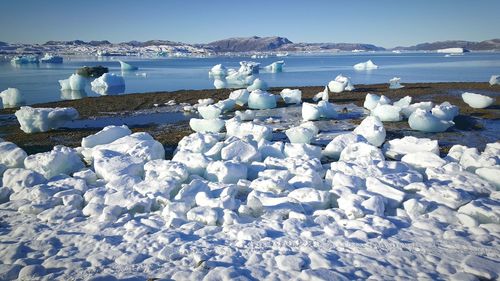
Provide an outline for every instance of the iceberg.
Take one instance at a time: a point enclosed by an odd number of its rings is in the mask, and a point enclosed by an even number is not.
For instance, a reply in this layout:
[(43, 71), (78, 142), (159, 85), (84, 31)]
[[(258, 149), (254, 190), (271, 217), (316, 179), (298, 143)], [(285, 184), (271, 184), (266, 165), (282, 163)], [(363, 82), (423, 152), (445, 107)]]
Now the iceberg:
[(15, 116), (20, 124), (20, 129), (26, 133), (43, 132), (58, 128), (68, 121), (78, 118), (78, 113), (76, 109), (70, 107), (66, 108), (33, 108), (28, 106), (24, 106), (15, 112)]
[(196, 132), (207, 133), (205, 132), (217, 133), (221, 131), (225, 124), (225, 121), (217, 118), (218, 119), (201, 119), (191, 118), (189, 123), (192, 130)]
[(125, 62), (120, 60), (117, 61), (120, 63), (121, 70), (124, 71), (134, 71), (139, 69), (138, 67)]
[(248, 107), (251, 109), (269, 109), (274, 108), (277, 106), (276, 101), (276, 99), (274, 95), (262, 90), (258, 89), (251, 92), (248, 99)]
[(236, 104), (241, 106), (245, 106), (243, 105), (247, 104), (248, 100), (250, 94), (248, 90), (244, 89), (238, 89), (240, 90), (236, 90), (230, 93), (229, 98), (230, 99), (235, 100)]
[(259, 73), (259, 69), (260, 63), (255, 62), (251, 61), (240, 61), (240, 67), (238, 71), (239, 73), (249, 75), (257, 74)]
[(431, 111), (434, 116), (442, 120), (448, 121), (452, 121), (459, 113), (459, 108), (456, 106), (452, 105), (448, 102), (443, 102), (442, 104), (438, 105), (435, 106)]
[(23, 97), (20, 91), (16, 88), (8, 88), (0, 93), (0, 98), (2, 101), (4, 109), (5, 108), (11, 108), (16, 107), (25, 102)]
[(293, 89), (285, 88), (279, 93), (286, 104), (300, 104), (302, 101), (302, 92), (298, 89)]
[(83, 91), (84, 91), (87, 81), (84, 77), (78, 74), (72, 74), (68, 79), (60, 80), (59, 81), (60, 87), (61, 85), (61, 90)]
[(389, 84), (389, 89), (399, 89), (405, 87), (402, 85), (400, 85), (400, 82), (401, 78), (397, 77), (395, 77), (389, 80), (390, 86)]
[(438, 118), (433, 115), (428, 111), (418, 108), (410, 115), (408, 122), (410, 127), (415, 130), (426, 132), (444, 132), (450, 127), (454, 125), (455, 122), (442, 120)]
[(500, 75), (492, 75), (489, 81), (489, 83), (491, 86), (496, 85), (500, 85)]
[(16, 56), (11, 59), (11, 63), (14, 64), (27, 64), (34, 63), (38, 64), (39, 62), (39, 60), (37, 56), (31, 55), (24, 55), (20, 56)]
[(119, 75), (112, 73), (106, 73), (101, 76), (93, 81), (91, 83), (92, 90), (102, 95), (112, 94), (116, 94), (124, 92), (125, 88), (125, 83), (123, 77)]
[(59, 56), (55, 56), (48, 53), (47, 53), (39, 60), (43, 63), (47, 63), (58, 64), (63, 63), (63, 57)]
[(264, 90), (264, 91), (268, 89), (268, 87), (267, 83), (262, 80), (260, 78), (256, 78), (251, 85), (247, 87), (247, 90), (250, 92), (257, 90)]
[(225, 77), (227, 74), (227, 70), (222, 64), (218, 64), (214, 66), (213, 66), (209, 72), (209, 76), (211, 76), (217, 78), (225, 78)]
[(468, 104), (470, 107), (480, 109), (485, 108), (491, 105), (492, 105), (495, 100), (496, 99), (487, 96), (468, 92), (466, 92), (462, 94), (462, 98), (464, 102)]
[(378, 117), (374, 116), (367, 116), (353, 131), (353, 132), (362, 136), (371, 144), (378, 147), (385, 141), (386, 131), (381, 121)]
[(467, 52), (469, 51), (463, 48), (445, 48), (443, 49), (439, 49), (435, 52), (440, 53), (457, 54), (461, 54), (465, 52)]
[(265, 67), (265, 71), (266, 70), (273, 73), (279, 73), (283, 71), (283, 65), (285, 64), (283, 60), (279, 61), (277, 61)]
[(402, 120), (402, 117), (400, 112), (402, 108), (388, 104), (379, 105), (374, 108), (371, 113), (372, 115), (377, 117), (383, 122), (397, 122)]
[(359, 71), (364, 70), (368, 70), (377, 69), (378, 67), (378, 66), (374, 64), (371, 60), (368, 60), (368, 61), (356, 64), (353, 67), (354, 69)]

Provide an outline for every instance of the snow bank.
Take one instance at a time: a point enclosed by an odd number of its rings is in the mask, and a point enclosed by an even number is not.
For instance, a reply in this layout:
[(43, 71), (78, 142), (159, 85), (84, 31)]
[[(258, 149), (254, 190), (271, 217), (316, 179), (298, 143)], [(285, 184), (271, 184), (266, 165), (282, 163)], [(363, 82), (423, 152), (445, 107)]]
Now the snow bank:
[(368, 60), (368, 61), (356, 64), (352, 67), (356, 70), (360, 71), (364, 70), (368, 70), (377, 69), (378, 67), (378, 66), (374, 64), (371, 60)]
[(272, 63), (269, 65), (263, 68), (266, 70), (273, 73), (279, 73), (283, 71), (283, 67), (285, 63), (285, 62), (281, 60), (282, 61), (277, 61)]
[(495, 100), (496, 99), (487, 96), (473, 93), (466, 92), (462, 94), (462, 97), (463, 101), (473, 108), (485, 108), (491, 105), (492, 105)]
[(18, 89), (14, 88), (8, 88), (0, 93), (0, 98), (2, 101), (4, 109), (5, 108), (9, 108), (16, 107), (25, 102), (23, 97), (21, 93)]
[(33, 108), (28, 106), (24, 106), (15, 112), (16, 117), (21, 126), (21, 128), (25, 133), (44, 132), (51, 130), (56, 129), (64, 125), (64, 123), (78, 118), (78, 112), (73, 108)]

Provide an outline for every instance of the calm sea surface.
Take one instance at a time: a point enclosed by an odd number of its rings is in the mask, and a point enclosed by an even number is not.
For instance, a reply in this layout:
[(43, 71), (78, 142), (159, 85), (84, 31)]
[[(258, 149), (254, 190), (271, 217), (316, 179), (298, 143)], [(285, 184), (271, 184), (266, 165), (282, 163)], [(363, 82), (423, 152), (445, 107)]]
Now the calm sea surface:
[[(65, 79), (79, 67), (102, 65), (110, 68), (110, 72), (124, 75), (126, 86), (124, 93), (134, 93), (158, 91), (168, 91), (186, 89), (213, 89), (213, 82), (208, 75), (208, 71), (213, 65), (221, 63), (228, 68), (239, 68), (239, 61), (248, 60), (259, 62), (263, 66), (278, 60), (285, 60), (284, 73), (266, 73), (262, 71), (259, 76), (271, 86), (294, 86), (325, 85), (339, 74), (349, 76), (354, 84), (385, 83), (394, 76), (401, 77), (402, 83), (409, 82), (481, 82), (488, 81), (491, 75), (500, 75), (500, 53), (467, 53), (461, 56), (450, 56), (434, 53), (342, 53), (330, 55), (294, 55), (278, 58), (252, 59), (248, 57), (174, 58), (154, 58), (122, 57), (108, 58), (86, 57), (65, 57), (64, 64), (13, 65), (8, 61), (0, 61), (0, 91), (9, 87), (17, 87), (23, 94), (28, 104), (100, 95), (90, 90), (90, 82), (84, 93), (61, 93), (58, 80)], [(368, 71), (355, 71), (352, 66), (357, 63), (367, 61), (370, 58), (380, 69)], [(122, 73), (117, 59), (121, 59), (139, 67), (139, 71)]]

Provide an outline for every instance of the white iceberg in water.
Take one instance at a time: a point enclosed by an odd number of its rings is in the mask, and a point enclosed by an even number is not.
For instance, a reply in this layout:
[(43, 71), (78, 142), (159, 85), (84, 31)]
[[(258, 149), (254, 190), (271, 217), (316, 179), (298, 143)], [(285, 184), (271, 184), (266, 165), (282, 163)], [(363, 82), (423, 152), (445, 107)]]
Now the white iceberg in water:
[(389, 86), (390, 89), (399, 89), (404, 87), (404, 86), (400, 84), (400, 80), (402, 80), (398, 77), (395, 77), (389, 80), (390, 85)]
[(5, 108), (10, 108), (15, 107), (25, 102), (23, 97), (20, 91), (16, 88), (8, 88), (0, 93), (0, 98), (2, 101), (4, 109)]
[(76, 109), (70, 107), (66, 108), (33, 108), (28, 106), (24, 106), (15, 112), (15, 115), (21, 127), (21, 130), (26, 133), (43, 132), (58, 128), (68, 121), (76, 119), (79, 115)]
[(87, 83), (87, 79), (82, 76), (77, 74), (72, 74), (68, 79), (60, 80), (59, 81), (62, 90), (82, 91), (84, 90)]
[(401, 113), (401, 108), (393, 105), (388, 104), (380, 105), (380, 104), (374, 108), (371, 113), (374, 116), (378, 117), (381, 121), (386, 122), (395, 122), (403, 120), (400, 111)]
[(489, 83), (491, 86), (496, 85), (500, 85), (500, 75), (492, 75), (489, 81)]
[(428, 111), (418, 108), (410, 115), (408, 122), (410, 127), (415, 130), (426, 132), (444, 132), (450, 127), (454, 125), (455, 122), (442, 120), (438, 118), (433, 115)]
[(119, 75), (112, 73), (106, 73), (91, 82), (92, 90), (102, 95), (107, 94), (111, 94), (123, 92), (125, 89), (125, 83), (123, 77)]
[(248, 75), (258, 74), (259, 72), (260, 63), (255, 62), (251, 61), (240, 61), (240, 67), (238, 71), (240, 73)]
[(266, 70), (270, 72), (277, 73), (282, 72), (283, 70), (284, 61), (280, 60), (282, 61), (277, 61), (265, 67)]
[(302, 92), (298, 89), (292, 89), (286, 88), (281, 91), (280, 94), (282, 98), (286, 104), (300, 104), (302, 101)]
[(277, 106), (276, 101), (276, 99), (274, 95), (262, 90), (255, 90), (250, 93), (248, 100), (248, 107), (251, 109), (267, 109), (274, 108)]
[(247, 90), (251, 92), (251, 91), (258, 90), (267, 90), (268, 88), (268, 87), (267, 83), (259, 78), (258, 78), (253, 81), (252, 85), (248, 86), (247, 89)]
[(435, 106), (431, 111), (434, 116), (442, 120), (448, 121), (452, 121), (459, 113), (459, 108), (456, 106), (452, 105), (448, 102), (443, 102), (442, 104), (438, 105)]
[(468, 104), (471, 107), (480, 109), (485, 108), (491, 105), (492, 105), (495, 100), (495, 99), (492, 98), (487, 96), (468, 92), (466, 92), (462, 94), (462, 98), (464, 102)]
[(121, 60), (117, 61), (120, 63), (121, 69), (123, 71), (131, 71), (138, 70), (138, 67), (122, 61)]
[(63, 57), (59, 56), (55, 56), (47, 53), (39, 60), (43, 63), (49, 63), (58, 64), (63, 63)]
[(33, 55), (24, 55), (20, 56), (16, 56), (11, 59), (11, 63), (14, 64), (24, 64), (35, 63), (39, 63), (38, 57)]
[(378, 67), (378, 66), (374, 64), (371, 60), (368, 60), (368, 61), (356, 64), (352, 67), (356, 70), (368, 70), (377, 69)]
[(463, 48), (445, 48), (443, 49), (439, 49), (435, 52), (439, 53), (443, 53), (456, 54), (460, 54), (466, 52), (467, 52), (467, 50)]

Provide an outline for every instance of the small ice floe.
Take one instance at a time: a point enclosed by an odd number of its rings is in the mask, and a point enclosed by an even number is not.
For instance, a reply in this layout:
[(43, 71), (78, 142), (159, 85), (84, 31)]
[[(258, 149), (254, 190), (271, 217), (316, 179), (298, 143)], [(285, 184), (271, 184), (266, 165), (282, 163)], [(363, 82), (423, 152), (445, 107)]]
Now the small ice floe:
[(122, 76), (112, 73), (106, 73), (101, 76), (93, 81), (91, 83), (92, 90), (102, 95), (118, 93), (125, 91), (125, 82)]
[(15, 112), (15, 115), (20, 125), (21, 130), (26, 133), (43, 132), (58, 128), (68, 121), (76, 119), (79, 115), (76, 109), (70, 107), (64, 108), (33, 108), (28, 106), (24, 106)]
[(134, 71), (139, 69), (138, 67), (125, 62), (120, 60), (117, 61), (120, 63), (121, 70), (124, 71)]
[(397, 77), (395, 77), (389, 80), (390, 85), (389, 86), (390, 89), (399, 89), (404, 87), (404, 86), (400, 84), (400, 82), (401, 78)]
[(58, 64), (63, 63), (63, 57), (59, 56), (52, 55), (48, 53), (46, 53), (40, 60), (40, 62), (45, 63)]
[(490, 78), (489, 83), (491, 86), (496, 85), (500, 85), (500, 75), (492, 75)]
[(429, 132), (444, 132), (450, 127), (454, 125), (455, 122), (442, 120), (437, 117), (433, 115), (428, 111), (423, 109), (417, 108), (410, 116), (408, 120), (409, 126), (413, 129), (418, 131)]
[(25, 101), (22, 94), (21, 93), (17, 88), (8, 88), (0, 93), (0, 98), (2, 102), (4, 108), (12, 108), (20, 105), (24, 103)]
[(136, 73), (136, 77), (137, 76), (147, 77), (147, 73), (145, 72), (141, 72), (143, 73)]
[(281, 96), (283, 100), (286, 104), (300, 104), (302, 101), (302, 92), (298, 89), (294, 89), (284, 88), (280, 93)]
[(251, 109), (269, 109), (277, 107), (275, 95), (272, 94), (262, 90), (258, 89), (251, 92), (248, 99), (248, 107)]
[(462, 98), (464, 102), (468, 104), (470, 107), (480, 109), (485, 108), (491, 105), (492, 105), (495, 100), (496, 99), (487, 96), (468, 92), (466, 92), (462, 94)]
[(250, 93), (251, 92), (255, 90), (264, 90), (264, 91), (268, 89), (269, 88), (266, 82), (260, 79), (260, 78), (256, 78), (251, 85), (247, 87), (247, 89)]
[(283, 71), (283, 67), (285, 63), (284, 62), (282, 59), (281, 61), (277, 61), (272, 63), (269, 65), (264, 67), (265, 70), (274, 73), (279, 73)]
[(87, 81), (84, 77), (78, 74), (72, 74), (68, 79), (60, 80), (59, 81), (60, 87), (61, 85), (61, 90), (84, 91), (85, 87), (86, 87)]
[(377, 69), (378, 67), (378, 66), (374, 64), (371, 60), (368, 60), (368, 61), (356, 64), (352, 67), (356, 70), (362, 71), (363, 70), (368, 70)]

